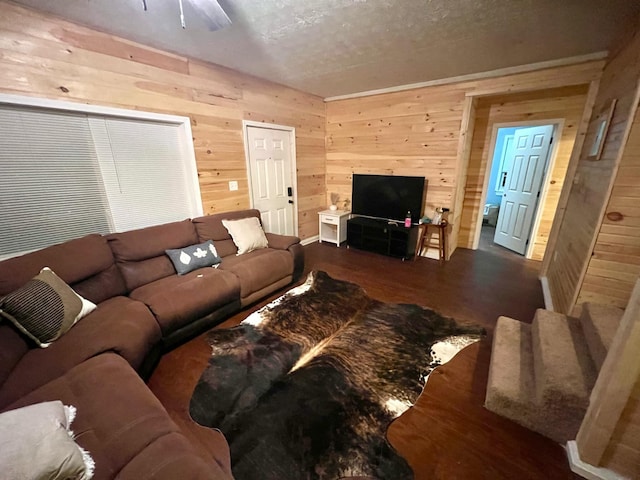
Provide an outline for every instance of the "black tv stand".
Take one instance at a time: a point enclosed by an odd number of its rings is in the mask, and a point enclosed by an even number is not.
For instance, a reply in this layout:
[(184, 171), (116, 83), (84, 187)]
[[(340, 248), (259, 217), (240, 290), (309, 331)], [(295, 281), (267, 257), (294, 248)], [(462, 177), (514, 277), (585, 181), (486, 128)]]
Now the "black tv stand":
[(348, 247), (352, 247), (385, 255), (405, 259), (412, 258), (415, 254), (417, 244), (419, 227), (416, 226), (406, 227), (402, 223), (380, 219), (376, 219), (365, 217), (355, 217), (347, 221), (347, 243)]

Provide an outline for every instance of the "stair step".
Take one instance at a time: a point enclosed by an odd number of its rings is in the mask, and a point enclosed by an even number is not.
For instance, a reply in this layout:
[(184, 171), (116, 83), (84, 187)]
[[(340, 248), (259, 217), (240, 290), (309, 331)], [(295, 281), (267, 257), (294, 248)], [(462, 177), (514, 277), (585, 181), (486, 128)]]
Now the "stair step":
[(537, 399), (546, 409), (561, 411), (573, 410), (586, 412), (591, 391), (597, 377), (595, 365), (590, 355), (583, 332), (578, 319), (539, 308), (536, 312), (532, 325), (532, 340)]
[(507, 317), (499, 317), (495, 328), (485, 406), (489, 410), (556, 441), (563, 444), (575, 438), (584, 415), (582, 410), (569, 409), (563, 410), (549, 409), (543, 404), (537, 402), (534, 372), (534, 363), (532, 345), (532, 326)]
[(580, 320), (589, 349), (593, 360), (599, 372), (601, 368), (624, 313), (624, 310), (614, 306), (610, 306), (591, 303), (584, 303)]
[(535, 389), (531, 334), (531, 326), (508, 317), (502, 316), (498, 318), (494, 332), (485, 406), (489, 410), (515, 421), (528, 428), (532, 429), (535, 424)]

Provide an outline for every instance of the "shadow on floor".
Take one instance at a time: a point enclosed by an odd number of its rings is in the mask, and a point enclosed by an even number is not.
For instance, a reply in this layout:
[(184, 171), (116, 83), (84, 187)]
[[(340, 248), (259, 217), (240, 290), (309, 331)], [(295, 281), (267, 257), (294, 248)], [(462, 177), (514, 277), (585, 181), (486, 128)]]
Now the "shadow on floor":
[(495, 227), (488, 225), (482, 225), (478, 249), (479, 250), (496, 254), (509, 258), (513, 258), (513, 256), (524, 258), (524, 256), (510, 250), (494, 243)]

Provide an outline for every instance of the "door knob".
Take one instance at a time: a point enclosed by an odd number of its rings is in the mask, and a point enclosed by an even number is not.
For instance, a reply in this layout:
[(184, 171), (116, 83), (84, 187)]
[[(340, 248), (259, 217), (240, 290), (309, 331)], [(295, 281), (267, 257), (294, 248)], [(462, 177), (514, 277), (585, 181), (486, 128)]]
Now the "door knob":
[(294, 203), (293, 200), (288, 200), (289, 205), (290, 204), (293, 204)]

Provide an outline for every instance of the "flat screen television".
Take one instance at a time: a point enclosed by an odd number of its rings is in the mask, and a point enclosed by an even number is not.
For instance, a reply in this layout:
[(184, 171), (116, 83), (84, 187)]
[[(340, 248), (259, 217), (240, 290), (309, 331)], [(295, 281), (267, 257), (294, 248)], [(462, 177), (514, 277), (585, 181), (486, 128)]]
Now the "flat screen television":
[(357, 215), (403, 222), (408, 211), (411, 211), (412, 223), (417, 223), (422, 215), (425, 187), (425, 177), (360, 174), (353, 174), (352, 193), (352, 213)]

